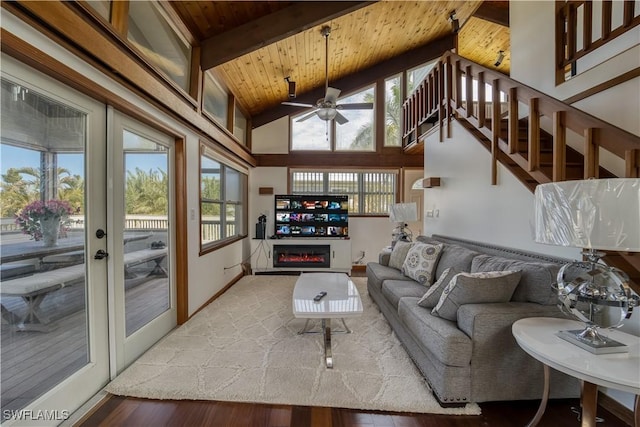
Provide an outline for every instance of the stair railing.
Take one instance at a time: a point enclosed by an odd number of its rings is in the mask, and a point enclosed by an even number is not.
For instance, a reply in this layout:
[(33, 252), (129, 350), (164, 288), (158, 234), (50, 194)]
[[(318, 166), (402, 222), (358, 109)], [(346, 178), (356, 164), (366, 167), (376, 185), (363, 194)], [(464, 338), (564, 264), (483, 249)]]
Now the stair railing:
[[(403, 105), (403, 147), (407, 150), (419, 142), (426, 124), (436, 122), (440, 124), (439, 134), (440, 142), (451, 136), (451, 120), (457, 117), (465, 120), (491, 141), (492, 167), (492, 184), (497, 184), (497, 163), (503, 154), (519, 165), (538, 183), (566, 180), (566, 156), (568, 143), (581, 145), (578, 149), (584, 156), (583, 178), (599, 178), (601, 150), (624, 160), (624, 171), (617, 174), (626, 177), (640, 177), (640, 138), (574, 107), (518, 82), (499, 72), (482, 66), (448, 51), (439, 60), (430, 72)], [(540, 134), (542, 129), (548, 129), (553, 138), (551, 174), (547, 174), (541, 170), (541, 156)], [(528, 122), (526, 135), (522, 135), (521, 120), (525, 116)]]

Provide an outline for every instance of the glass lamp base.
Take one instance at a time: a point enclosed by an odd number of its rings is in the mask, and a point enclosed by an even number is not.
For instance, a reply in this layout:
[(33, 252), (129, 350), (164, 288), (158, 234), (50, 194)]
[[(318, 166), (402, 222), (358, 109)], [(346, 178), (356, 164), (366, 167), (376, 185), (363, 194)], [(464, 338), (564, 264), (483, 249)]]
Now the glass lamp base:
[(629, 350), (628, 346), (620, 342), (608, 338), (604, 338), (599, 335), (599, 333), (588, 327), (582, 330), (567, 330), (558, 332), (557, 336), (594, 354), (627, 353)]

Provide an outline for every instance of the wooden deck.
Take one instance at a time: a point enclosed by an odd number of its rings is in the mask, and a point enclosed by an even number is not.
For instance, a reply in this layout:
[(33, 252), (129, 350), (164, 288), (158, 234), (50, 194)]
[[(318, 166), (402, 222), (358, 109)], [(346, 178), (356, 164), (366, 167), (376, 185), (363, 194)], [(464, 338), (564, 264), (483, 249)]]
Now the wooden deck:
[[(16, 331), (14, 327), (3, 320), (1, 327), (1, 410), (18, 410), (46, 392), (86, 364), (88, 360), (87, 335), (84, 285), (75, 285), (53, 292), (45, 298), (41, 306), (43, 313), (49, 317), (53, 329), (48, 332), (28, 332)], [(168, 309), (169, 298), (168, 279), (164, 277), (154, 277), (143, 281), (137, 279), (127, 285), (125, 296), (127, 336)], [(24, 313), (26, 306), (20, 297), (4, 297), (1, 305), (18, 314)]]

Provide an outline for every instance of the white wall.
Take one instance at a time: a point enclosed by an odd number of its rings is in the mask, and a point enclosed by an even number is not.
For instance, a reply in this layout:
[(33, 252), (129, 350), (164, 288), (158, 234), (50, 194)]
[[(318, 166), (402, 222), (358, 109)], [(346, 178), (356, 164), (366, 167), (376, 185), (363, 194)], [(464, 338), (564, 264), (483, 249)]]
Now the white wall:
[(220, 290), (226, 286), (232, 278), (242, 270), (239, 266), (225, 271), (224, 267), (241, 263), (243, 255), (243, 242), (237, 242), (222, 249), (199, 257), (199, 238), (200, 234), (198, 217), (199, 213), (199, 135), (176, 121), (170, 116), (159, 110), (121, 85), (47, 38), (2, 9), (2, 28), (12, 33), (93, 81), (100, 86), (129, 101), (142, 112), (186, 136), (187, 172), (187, 208), (189, 213), (193, 210), (194, 218), (189, 215), (188, 228), (188, 258), (189, 296), (188, 300), (189, 314), (192, 314)]

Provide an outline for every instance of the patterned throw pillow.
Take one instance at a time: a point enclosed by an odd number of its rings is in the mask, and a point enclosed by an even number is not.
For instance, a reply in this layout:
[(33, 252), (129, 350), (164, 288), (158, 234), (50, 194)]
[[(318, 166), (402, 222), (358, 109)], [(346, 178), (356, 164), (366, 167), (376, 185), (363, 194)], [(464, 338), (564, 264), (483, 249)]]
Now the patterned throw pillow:
[(391, 253), (389, 261), (389, 267), (392, 267), (401, 270), (402, 268), (408, 252), (415, 243), (402, 241), (397, 241)]
[(436, 306), (444, 289), (449, 283), (453, 277), (459, 273), (459, 271), (453, 267), (450, 267), (444, 270), (436, 282), (429, 288), (422, 298), (418, 301), (418, 305), (422, 307), (431, 309)]
[(445, 288), (437, 305), (432, 309), (432, 314), (453, 321), (457, 320), (457, 311), (460, 306), (466, 304), (509, 302), (521, 278), (521, 271), (494, 271), (492, 272), (466, 273), (460, 273), (455, 276)]
[(443, 248), (444, 244), (429, 244), (416, 242), (409, 250), (402, 268), (403, 274), (423, 285), (428, 286), (432, 285), (435, 267)]

